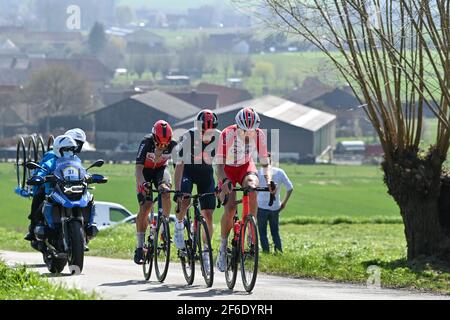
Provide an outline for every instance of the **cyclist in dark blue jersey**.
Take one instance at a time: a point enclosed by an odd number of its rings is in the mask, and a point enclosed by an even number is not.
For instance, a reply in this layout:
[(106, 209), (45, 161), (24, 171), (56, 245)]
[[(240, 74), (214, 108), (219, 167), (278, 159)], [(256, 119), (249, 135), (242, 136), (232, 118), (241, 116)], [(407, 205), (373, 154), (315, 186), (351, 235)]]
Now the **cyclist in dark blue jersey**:
[[(180, 201), (180, 211), (177, 215), (174, 240), (178, 249), (184, 248), (184, 220), (190, 201), (189, 199), (180, 200), (181, 194), (191, 194), (193, 189), (194, 183), (197, 187), (197, 193), (214, 193), (215, 187), (214, 172), (212, 162), (215, 156), (215, 150), (216, 144), (221, 132), (217, 129), (218, 123), (218, 118), (216, 114), (207, 108), (198, 113), (196, 120), (193, 128), (189, 129), (180, 139), (178, 146), (178, 158), (176, 162), (175, 175), (175, 187), (177, 192), (174, 198), (175, 202)], [(200, 202), (201, 213), (204, 217), (208, 226), (210, 236), (212, 237), (213, 231), (212, 215), (216, 205), (216, 199), (214, 195), (201, 197)], [(205, 259), (210, 258), (206, 254)]]

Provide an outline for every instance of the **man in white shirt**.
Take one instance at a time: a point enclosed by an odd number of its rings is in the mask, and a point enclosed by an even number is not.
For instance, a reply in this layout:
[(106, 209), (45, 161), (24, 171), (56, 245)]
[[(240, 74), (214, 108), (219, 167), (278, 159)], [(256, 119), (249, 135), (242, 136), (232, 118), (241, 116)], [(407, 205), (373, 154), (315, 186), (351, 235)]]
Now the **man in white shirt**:
[[(272, 173), (272, 180), (277, 184), (276, 193), (275, 192), (276, 197), (272, 206), (269, 206), (270, 196), (269, 192), (258, 192), (258, 212), (257, 219), (261, 245), (263, 252), (268, 253), (269, 251), (269, 243), (267, 235), (267, 224), (269, 223), (271, 233), (274, 244), (275, 250), (282, 252), (282, 245), (279, 230), (279, 214), (285, 207), (293, 191), (293, 185), (286, 174), (285, 171), (279, 168), (273, 166), (271, 167)], [(266, 187), (266, 181), (264, 175), (264, 166), (258, 172), (259, 175), (260, 187)], [(282, 184), (286, 187), (286, 194), (282, 202), (280, 200), (280, 193)], [(269, 156), (269, 163), (270, 159), (270, 153)]]

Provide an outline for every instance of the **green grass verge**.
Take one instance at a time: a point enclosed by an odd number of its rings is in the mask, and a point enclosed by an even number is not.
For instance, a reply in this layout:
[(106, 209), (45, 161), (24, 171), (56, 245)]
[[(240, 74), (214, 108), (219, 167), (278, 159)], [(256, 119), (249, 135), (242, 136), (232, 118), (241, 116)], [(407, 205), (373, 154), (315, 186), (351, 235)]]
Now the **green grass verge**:
[(76, 289), (72, 289), (60, 284), (54, 284), (43, 278), (38, 273), (28, 271), (24, 265), (19, 265), (14, 268), (9, 267), (0, 261), (0, 300), (91, 300), (100, 298), (94, 293), (88, 294)]
[(263, 272), (293, 276), (365, 284), (368, 278), (368, 267), (374, 265), (380, 268), (381, 280), (382, 287), (415, 289), (450, 294), (450, 270), (430, 265), (420, 266), (409, 266), (406, 261), (406, 245), (403, 232), (403, 224), (339, 224), (337, 225), (286, 225), (282, 227), (282, 235), (284, 250), (283, 255), (262, 254), (260, 261), (260, 270)]
[[(284, 251), (283, 255), (265, 254), (260, 254), (260, 272), (275, 274), (364, 284), (368, 277), (367, 268), (372, 265), (379, 266), (381, 273), (381, 283), (383, 287), (415, 289), (450, 294), (450, 270), (429, 265), (421, 266), (409, 266), (406, 262), (406, 245), (403, 232), (403, 225), (388, 219), (379, 224), (361, 223), (340, 223), (318, 224), (299, 225), (289, 224), (282, 225), (281, 230)], [(97, 255), (128, 259), (132, 258), (135, 246), (135, 232), (133, 226), (123, 225), (103, 232), (90, 244), (90, 255)], [(214, 256), (216, 256), (219, 244), (219, 228), (217, 224), (213, 239)], [(176, 250), (172, 247), (172, 260), (177, 262)]]

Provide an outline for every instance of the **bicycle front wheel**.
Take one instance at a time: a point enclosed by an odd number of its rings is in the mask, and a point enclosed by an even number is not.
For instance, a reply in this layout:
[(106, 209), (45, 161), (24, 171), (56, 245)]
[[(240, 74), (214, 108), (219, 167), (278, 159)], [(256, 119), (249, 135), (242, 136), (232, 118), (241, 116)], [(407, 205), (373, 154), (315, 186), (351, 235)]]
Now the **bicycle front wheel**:
[(254, 216), (249, 215), (245, 220), (243, 230), (241, 230), (240, 240), (239, 241), (241, 253), (241, 269), (242, 279), (244, 287), (247, 292), (251, 292), (254, 288), (257, 276), (258, 264), (258, 255), (259, 251), (258, 242), (258, 232)]
[(47, 151), (53, 150), (53, 148), (54, 136), (52, 135), (50, 135), (47, 140)]
[(150, 235), (149, 238), (148, 243), (144, 245), (143, 269), (143, 271), (145, 280), (149, 281), (152, 272), (153, 262), (153, 258), (154, 246), (153, 248), (154, 242), (150, 240)]
[(234, 232), (228, 236), (226, 255), (226, 263), (225, 276), (227, 287), (231, 290), (234, 288), (236, 281), (238, 269), (239, 250), (238, 249), (237, 240), (234, 240)]
[(195, 254), (193, 246), (194, 244), (193, 235), (190, 229), (190, 223), (188, 219), (186, 219), (184, 225), (185, 226), (184, 231), (184, 238), (185, 248), (178, 251), (180, 259), (184, 276), (186, 281), (188, 285), (192, 285), (194, 280), (195, 272)]
[(213, 285), (214, 277), (213, 260), (211, 242), (208, 227), (206, 222), (203, 217), (198, 223), (197, 236), (197, 250), (199, 257), (202, 274), (208, 288)]
[(46, 152), (46, 148), (42, 136), (38, 136), (37, 141), (36, 139), (37, 149), (38, 157), (38, 161), (41, 161), (43, 158)]
[(159, 225), (158, 225), (156, 234), (154, 238), (154, 249), (155, 247), (154, 256), (155, 271), (158, 281), (163, 282), (167, 275), (170, 259), (170, 233), (168, 220), (165, 217), (161, 216)]
[[(33, 162), (37, 163), (38, 161), (38, 155), (36, 141), (34, 135), (30, 135), (29, 138), (28, 142), (27, 155), (27, 162)], [(33, 175), (33, 170), (29, 169), (27, 169), (27, 174), (28, 178), (31, 178)]]
[(15, 168), (16, 166), (17, 185), (19, 188), (24, 189), (26, 180), (27, 170), (25, 166), (27, 161), (26, 154), (25, 144), (24, 140), (21, 136), (18, 140), (17, 144), (16, 157), (16, 161)]

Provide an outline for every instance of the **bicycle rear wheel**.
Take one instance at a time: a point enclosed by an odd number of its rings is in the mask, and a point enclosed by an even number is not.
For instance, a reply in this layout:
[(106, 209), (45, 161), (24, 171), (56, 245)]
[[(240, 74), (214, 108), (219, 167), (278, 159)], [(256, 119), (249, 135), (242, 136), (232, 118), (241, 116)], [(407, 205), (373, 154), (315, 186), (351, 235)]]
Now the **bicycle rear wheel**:
[(241, 269), (242, 279), (244, 287), (247, 292), (251, 292), (254, 288), (257, 276), (258, 264), (258, 255), (259, 251), (258, 242), (258, 232), (254, 216), (248, 215), (244, 223), (244, 226), (241, 232), (239, 241), (241, 253)]
[(45, 154), (46, 150), (46, 149), (42, 136), (39, 136), (36, 142), (37, 146), (38, 160), (38, 162), (42, 160)]
[(144, 278), (148, 281), (150, 279), (152, 271), (153, 263), (154, 242), (150, 240), (150, 235), (148, 238), (148, 243), (144, 245), (143, 269)]
[(19, 137), (17, 144), (16, 159), (15, 168), (16, 166), (17, 185), (19, 188), (24, 189), (26, 180), (27, 170), (25, 166), (27, 161), (26, 157), (26, 153), (25, 144), (23, 137)]
[(227, 286), (231, 291), (234, 287), (236, 282), (238, 267), (239, 252), (238, 250), (237, 241), (234, 240), (234, 233), (229, 235), (228, 239), (226, 255), (226, 263), (227, 263), (225, 271), (225, 277)]
[(47, 151), (53, 150), (53, 148), (54, 136), (52, 135), (50, 135), (47, 141)]
[[(29, 138), (28, 142), (27, 155), (27, 162), (33, 162), (37, 163), (38, 161), (38, 155), (37, 150), (36, 141), (33, 135), (30, 135)], [(27, 169), (27, 174), (28, 178), (31, 178), (33, 174), (32, 175), (33, 170)]]
[(154, 238), (154, 249), (155, 247), (154, 256), (154, 260), (156, 276), (159, 282), (163, 282), (167, 275), (170, 259), (170, 233), (168, 220), (165, 217), (161, 216), (159, 225), (158, 225), (156, 234)]
[(211, 242), (208, 227), (206, 222), (203, 217), (198, 223), (197, 236), (197, 244), (198, 252), (202, 274), (205, 281), (207, 287), (211, 287), (213, 285), (214, 277), (213, 260)]
[(190, 229), (190, 222), (187, 218), (184, 223), (185, 227), (184, 230), (185, 248), (179, 251), (179, 255), (181, 263), (184, 276), (188, 285), (192, 285), (194, 280), (195, 272), (195, 254), (193, 246), (194, 244), (193, 235)]

